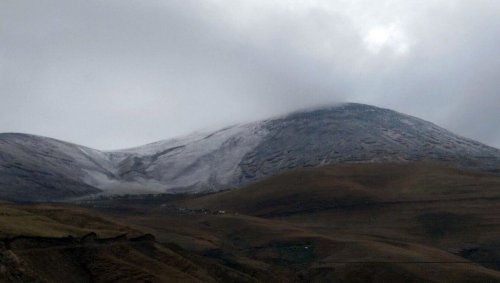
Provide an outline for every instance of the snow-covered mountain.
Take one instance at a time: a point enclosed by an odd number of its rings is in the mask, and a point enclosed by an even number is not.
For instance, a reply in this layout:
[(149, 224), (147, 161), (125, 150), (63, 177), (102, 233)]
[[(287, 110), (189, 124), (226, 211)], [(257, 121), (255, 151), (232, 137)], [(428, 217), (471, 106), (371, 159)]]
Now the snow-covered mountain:
[(163, 141), (125, 150), (104, 152), (48, 138), (19, 134), (0, 134), (0, 198), (23, 200), (54, 200), (102, 192), (111, 193), (136, 192), (196, 192), (236, 187), (292, 169), (338, 163), (371, 162), (402, 162), (425, 161), (452, 163), (465, 168), (500, 173), (500, 150), (485, 145), (456, 135), (429, 122), (393, 111), (366, 105), (352, 103), (294, 113), (273, 119), (225, 128), (215, 132), (193, 134), (185, 137)]
[[(23, 134), (0, 134), (0, 198), (4, 199), (25, 200), (48, 200), (79, 196), (101, 192), (97, 187), (103, 184), (102, 180), (106, 180), (115, 176), (114, 169), (108, 160), (107, 154), (96, 150), (48, 138)], [(90, 176), (94, 176), (101, 180), (94, 179)]]

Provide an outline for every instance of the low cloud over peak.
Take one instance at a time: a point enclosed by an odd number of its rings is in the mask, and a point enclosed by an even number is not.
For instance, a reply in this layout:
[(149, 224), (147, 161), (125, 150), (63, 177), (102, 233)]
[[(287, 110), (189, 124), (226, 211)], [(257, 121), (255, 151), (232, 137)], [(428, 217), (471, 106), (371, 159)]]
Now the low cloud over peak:
[(0, 132), (26, 132), (59, 138), (102, 149), (123, 148), (170, 137), (207, 127), (211, 128), (273, 116), (308, 107), (347, 101), (360, 102), (390, 108), (429, 120), (460, 134), (500, 148), (500, 134), (496, 122), (500, 120), (500, 95), (498, 47), (500, 40), (500, 2), (496, 1), (357, 1), (263, 1), (231, 1), (227, 0), (189, 1), (143, 1), (51, 0), (23, 1), (5, 0), (0, 5)]

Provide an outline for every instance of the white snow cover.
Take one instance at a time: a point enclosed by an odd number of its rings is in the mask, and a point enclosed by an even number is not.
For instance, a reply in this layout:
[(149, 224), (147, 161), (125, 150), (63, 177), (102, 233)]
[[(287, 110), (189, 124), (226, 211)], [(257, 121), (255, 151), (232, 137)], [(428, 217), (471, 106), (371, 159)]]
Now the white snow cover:
[(140, 147), (118, 151), (108, 152), (112, 155), (124, 156), (126, 154), (131, 154), (147, 162), (149, 157), (157, 155), (154, 160), (150, 160), (145, 169), (146, 174), (164, 185), (165, 190), (174, 188), (193, 187), (190, 191), (197, 190), (202, 186), (205, 190), (223, 184), (228, 184), (235, 177), (238, 166), (244, 155), (256, 147), (268, 132), (261, 126), (261, 122), (233, 126), (211, 133), (195, 133), (184, 137), (154, 143)]
[(30, 135), (8, 133), (0, 134), (0, 176), (7, 183), (29, 188), (40, 181), (59, 185), (62, 191), (68, 185), (83, 183), (103, 190), (105, 194), (174, 192), (196, 192), (222, 189), (243, 184), (248, 176), (252, 181), (296, 167), (349, 162), (365, 162), (395, 160), (454, 160), (472, 168), (477, 165), (479, 169), (497, 170), (500, 159), (500, 150), (489, 147), (469, 139), (463, 138), (435, 125), (417, 118), (383, 109), (355, 104), (348, 104), (327, 108), (319, 112), (322, 116), (310, 115), (306, 112), (293, 113), (300, 116), (287, 115), (252, 123), (232, 126), (218, 131), (204, 133), (200, 132), (178, 138), (161, 141), (134, 148), (105, 152), (49, 138)]

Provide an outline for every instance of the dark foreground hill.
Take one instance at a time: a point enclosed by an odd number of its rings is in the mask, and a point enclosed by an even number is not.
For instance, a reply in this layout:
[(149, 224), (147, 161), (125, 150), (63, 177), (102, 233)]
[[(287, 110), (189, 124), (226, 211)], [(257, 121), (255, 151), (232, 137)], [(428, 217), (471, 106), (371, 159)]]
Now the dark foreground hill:
[(167, 195), (114, 197), (82, 202), (79, 206), (67, 204), (37, 205), (0, 204), (0, 282), (309, 282), (500, 282), (500, 176), (428, 164), (365, 164), (328, 166), (288, 172), (236, 190), (200, 195)]
[(500, 150), (482, 144), (456, 135), (429, 122), (394, 111), (361, 104), (344, 104), (336, 106), (303, 111), (272, 119), (230, 127), (213, 132), (199, 133), (124, 150), (105, 152), (48, 138), (19, 134), (0, 134), (0, 199), (19, 201), (37, 201), (62, 200), (97, 194), (105, 194), (165, 192), (175, 193), (215, 191), (238, 187), (295, 169), (332, 164), (387, 162), (411, 163), (424, 161), (455, 165), (465, 169), (500, 174)]
[(197, 253), (190, 252), (174, 244), (157, 242), (153, 236), (101, 217), (94, 212), (76, 207), (55, 205), (33, 206), (23, 206), (8, 204), (0, 204), (0, 282), (56, 282), (61, 283), (76, 282), (255, 282), (251, 276)]
[[(276, 176), (240, 189), (203, 195), (167, 195), (114, 197), (82, 202), (84, 209), (68, 205), (49, 206), (56, 212), (46, 213), (33, 206), (21, 206), (22, 210), (37, 211), (37, 215), (49, 215), (52, 220), (73, 227), (67, 219), (79, 219), (79, 230), (47, 235), (61, 237), (68, 233), (80, 237), (95, 229), (98, 235), (106, 231), (108, 237), (129, 233), (133, 238), (148, 233), (156, 237), (154, 251), (132, 245), (118, 249), (102, 246), (98, 254), (113, 263), (97, 269), (110, 276), (130, 269), (138, 253), (157, 263), (140, 266), (142, 277), (157, 273), (152, 267), (166, 264), (202, 281), (235, 282), (251, 281), (260, 282), (500, 282), (500, 177), (490, 174), (465, 171), (453, 167), (424, 164), (391, 164), (337, 165), (295, 171)], [(71, 258), (58, 256), (45, 257), (53, 264), (59, 264)], [(8, 219), (24, 219), (4, 212), (0, 217), (0, 223), (9, 223)], [(14, 224), (9, 230), (21, 235), (29, 233), (25, 228), (19, 230)], [(196, 267), (188, 268), (178, 263), (181, 257)], [(161, 277), (158, 282), (184, 282), (176, 279)], [(30, 261), (30, 254), (23, 258), (12, 248), (13, 253), (23, 260)], [(43, 273), (44, 265), (34, 265), (33, 269)], [(73, 253), (71, 259), (76, 262), (80, 256)], [(64, 229), (52, 223), (53, 229)], [(8, 209), (20, 209), (17, 205)], [(44, 255), (41, 250), (37, 257)]]

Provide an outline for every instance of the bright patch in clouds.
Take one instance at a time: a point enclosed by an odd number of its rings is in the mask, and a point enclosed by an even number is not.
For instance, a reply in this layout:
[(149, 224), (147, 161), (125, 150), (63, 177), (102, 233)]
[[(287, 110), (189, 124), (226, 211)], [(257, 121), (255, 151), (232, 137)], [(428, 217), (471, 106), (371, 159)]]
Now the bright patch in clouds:
[(385, 28), (379, 27), (375, 28), (373, 28), (369, 33), (365, 40), (368, 44), (380, 46), (384, 45), (388, 40), (390, 38), (391, 34), (390, 30)]
[(400, 29), (398, 25), (394, 24), (387, 26), (378, 26), (370, 28), (366, 34), (364, 38), (364, 42), (366, 46), (367, 50), (375, 54), (386, 48), (387, 48), (399, 55), (405, 54), (409, 50), (410, 44), (404, 32)]

